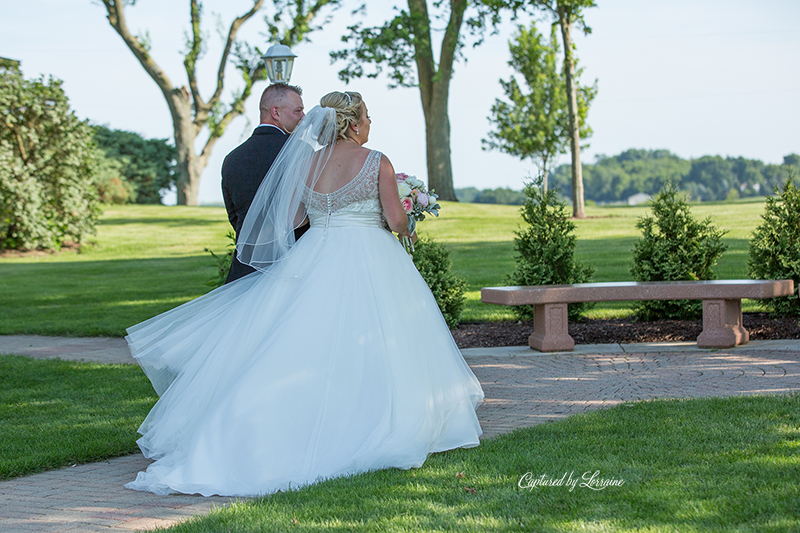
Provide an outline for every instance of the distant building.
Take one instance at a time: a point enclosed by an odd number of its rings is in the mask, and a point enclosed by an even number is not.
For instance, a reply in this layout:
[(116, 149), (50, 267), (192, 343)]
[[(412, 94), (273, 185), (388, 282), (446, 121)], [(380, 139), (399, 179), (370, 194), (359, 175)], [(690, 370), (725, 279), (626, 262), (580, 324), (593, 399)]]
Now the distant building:
[(650, 200), (651, 196), (648, 194), (640, 192), (627, 198), (627, 204), (632, 206), (641, 204), (646, 202)]

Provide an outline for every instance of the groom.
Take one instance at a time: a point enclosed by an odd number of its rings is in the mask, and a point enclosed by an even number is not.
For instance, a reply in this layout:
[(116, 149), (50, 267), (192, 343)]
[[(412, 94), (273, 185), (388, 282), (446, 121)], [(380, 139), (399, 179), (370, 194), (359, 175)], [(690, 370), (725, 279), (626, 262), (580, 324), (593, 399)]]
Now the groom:
[[(247, 212), (260, 185), (289, 136), (304, 115), (301, 88), (283, 83), (269, 85), (262, 94), (260, 102), (260, 123), (249, 139), (228, 154), (222, 163), (222, 187), (223, 197), (229, 220), (236, 233), (237, 241)], [(255, 271), (251, 266), (240, 263), (235, 252), (225, 284)], [(308, 226), (295, 230), (295, 237), (299, 238)]]

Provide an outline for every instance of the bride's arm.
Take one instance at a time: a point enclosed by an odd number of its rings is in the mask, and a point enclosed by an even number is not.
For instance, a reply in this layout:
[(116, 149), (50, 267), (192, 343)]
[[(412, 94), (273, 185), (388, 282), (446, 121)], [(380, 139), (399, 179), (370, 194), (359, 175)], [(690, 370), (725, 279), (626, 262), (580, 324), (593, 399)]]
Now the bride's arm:
[(395, 172), (393, 166), (385, 155), (381, 155), (380, 169), (378, 178), (380, 202), (384, 211), (384, 215), (391, 230), (402, 236), (413, 238), (408, 229), (408, 216), (400, 203)]

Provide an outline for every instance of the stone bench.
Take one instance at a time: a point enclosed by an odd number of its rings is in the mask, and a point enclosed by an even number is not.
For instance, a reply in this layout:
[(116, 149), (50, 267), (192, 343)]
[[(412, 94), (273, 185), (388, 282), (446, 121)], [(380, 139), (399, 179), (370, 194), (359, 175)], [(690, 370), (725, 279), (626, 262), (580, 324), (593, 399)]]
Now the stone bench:
[(574, 341), (568, 332), (567, 304), (582, 302), (700, 299), (703, 303), (703, 330), (697, 340), (698, 348), (726, 348), (747, 343), (749, 335), (742, 323), (741, 298), (760, 299), (792, 295), (794, 291), (793, 280), (712, 280), (706, 281), (640, 282), (586, 283), (585, 284), (493, 287), (481, 288), (481, 302), (500, 305), (534, 305), (534, 330), (529, 339), (530, 347), (543, 352), (570, 351), (574, 349)]

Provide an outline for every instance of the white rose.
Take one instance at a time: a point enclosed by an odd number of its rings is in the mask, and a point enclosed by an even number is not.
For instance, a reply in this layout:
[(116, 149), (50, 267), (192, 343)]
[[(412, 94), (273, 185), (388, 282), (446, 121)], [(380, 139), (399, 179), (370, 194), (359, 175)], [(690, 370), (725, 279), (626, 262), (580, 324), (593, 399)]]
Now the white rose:
[(410, 195), (411, 193), (411, 187), (406, 183), (398, 183), (398, 192), (400, 197), (406, 197)]

